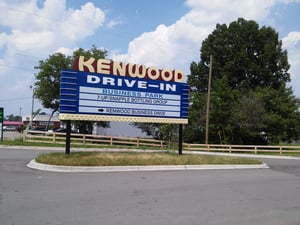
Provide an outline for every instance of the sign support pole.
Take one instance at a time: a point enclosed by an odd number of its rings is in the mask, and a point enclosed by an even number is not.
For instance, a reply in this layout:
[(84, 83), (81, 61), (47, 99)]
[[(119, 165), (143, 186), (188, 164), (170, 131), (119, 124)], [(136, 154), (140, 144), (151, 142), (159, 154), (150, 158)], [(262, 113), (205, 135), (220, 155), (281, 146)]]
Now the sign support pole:
[(178, 146), (178, 154), (181, 155), (182, 155), (182, 151), (183, 137), (183, 125), (181, 124), (179, 124), (179, 138), (178, 143), (179, 141)]
[(65, 150), (65, 154), (69, 155), (70, 153), (70, 149), (71, 133), (71, 120), (67, 120), (66, 123), (67, 123), (66, 126), (66, 139)]
[(2, 142), (3, 140), (3, 127), (4, 113), (4, 108), (1, 107), (0, 110), (0, 124), (1, 132), (0, 130), (1, 134), (0, 132), (1, 140)]

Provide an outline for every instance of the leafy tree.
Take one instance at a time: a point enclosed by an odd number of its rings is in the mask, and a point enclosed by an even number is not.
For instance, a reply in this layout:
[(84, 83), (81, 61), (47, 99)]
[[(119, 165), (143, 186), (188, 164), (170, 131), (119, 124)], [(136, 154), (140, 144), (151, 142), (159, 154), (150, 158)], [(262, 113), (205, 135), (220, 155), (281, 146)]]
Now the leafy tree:
[(167, 124), (149, 123), (133, 123), (133, 125), (139, 128), (148, 135), (151, 135), (154, 139), (163, 140), (167, 143), (168, 143), (168, 147), (170, 147), (171, 142), (176, 140), (176, 139), (178, 135), (178, 128), (177, 124)]
[(160, 135), (160, 139), (165, 141), (167, 144), (169, 149), (171, 146), (171, 142), (177, 140), (178, 134), (178, 125), (176, 124), (161, 124), (159, 129)]
[(35, 76), (36, 81), (34, 85), (34, 93), (35, 97), (39, 99), (44, 107), (52, 110), (53, 113), (59, 110), (59, 105), (60, 75), (62, 70), (67, 69), (72, 69), (72, 57), (63, 55), (62, 53), (56, 53), (49, 56), (49, 58), (45, 60), (40, 60), (38, 66), (35, 66), (35, 69), (38, 69), (39, 71)]
[[(73, 56), (66, 56), (61, 53), (56, 53), (50, 56), (45, 60), (40, 60), (39, 65), (34, 67), (40, 71), (35, 75), (36, 81), (34, 85), (34, 93), (35, 97), (39, 99), (44, 107), (52, 110), (52, 115), (59, 110), (59, 102), (60, 92), (59, 94), (60, 86), (60, 79), (61, 71), (67, 69), (72, 69), (72, 64), (75, 58), (81, 55), (81, 56), (99, 58), (105, 58), (107, 53), (105, 50), (100, 50), (94, 46), (89, 50), (85, 50), (81, 48), (73, 52)], [(82, 121), (77, 125), (79, 128), (81, 133), (91, 133), (91, 122)], [(107, 122), (102, 122), (98, 124), (105, 127), (109, 125)]]
[(142, 130), (142, 132), (146, 133), (148, 136), (152, 136), (155, 139), (159, 139), (159, 124), (155, 123), (140, 123), (134, 122), (133, 125)]
[[(286, 83), (290, 81), (290, 75), (288, 71), (290, 67), (288, 62), (287, 51), (282, 49), (282, 43), (278, 38), (278, 33), (271, 27), (261, 27), (254, 21), (240, 18), (228, 25), (224, 24), (217, 24), (216, 29), (203, 41), (201, 49), (200, 62), (192, 62), (190, 67), (191, 73), (188, 79), (191, 101), (189, 124), (185, 127), (185, 139), (191, 142), (203, 142), (205, 126), (207, 90), (209, 67), (209, 56), (213, 55), (213, 69), (211, 93), (209, 139), (209, 143), (259, 144), (278, 143), (282, 141), (289, 141), (298, 138), (299, 129), (296, 128), (296, 122), (299, 121), (298, 105), (291, 89), (286, 87)], [(191, 130), (198, 136), (193, 137)]]
[(22, 117), (18, 115), (10, 114), (11, 115), (7, 115), (5, 120), (10, 121), (21, 121), (22, 119)]

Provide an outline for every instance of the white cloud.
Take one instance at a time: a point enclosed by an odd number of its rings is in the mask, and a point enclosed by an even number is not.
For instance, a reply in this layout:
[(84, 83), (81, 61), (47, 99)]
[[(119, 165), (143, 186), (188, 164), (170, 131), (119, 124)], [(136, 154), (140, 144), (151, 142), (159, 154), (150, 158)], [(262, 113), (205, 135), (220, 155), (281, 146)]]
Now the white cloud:
[(58, 48), (55, 52), (55, 53), (59, 53), (57, 52), (64, 54), (65, 55), (72, 56), (73, 52), (77, 49), (73, 49), (62, 47)]
[(31, 28), (33, 26), (28, 26), (28, 22), (30, 17), (34, 16), (35, 7), (35, 3), (32, 1), (20, 2), (13, 4), (15, 3), (8, 1), (10, 0), (2, 1), (1, 0), (0, 7), (1, 12), (0, 17), (1, 25), (12, 27), (16, 29), (22, 28), (27, 26), (27, 28)]
[(88, 36), (92, 35), (97, 28), (103, 25), (104, 20), (105, 16), (104, 12), (99, 9), (94, 7), (95, 6), (91, 3), (86, 3), (85, 5), (81, 7), (81, 10), (77, 10), (68, 12), (68, 16), (67, 16), (65, 21), (61, 23), (60, 30), (63, 36), (67, 39), (71, 39), (72, 41), (76, 41), (81, 40)]
[(7, 42), (8, 40), (8, 35), (5, 33), (0, 33), (0, 48), (3, 48)]
[(114, 54), (113, 59), (139, 63), (150, 64), (160, 67), (169, 67), (183, 70), (187, 73), (189, 73), (190, 62), (199, 60), (201, 46), (202, 42), (213, 30), (216, 24), (230, 23), (240, 17), (253, 20), (260, 22), (265, 21), (272, 22), (272, 18), (269, 17), (272, 7), (279, 2), (287, 3), (283, 0), (267, 0), (263, 1), (257, 0), (246, 0), (242, 1), (238, 0), (210, 0), (208, 3), (207, 0), (188, 0), (184, 3), (192, 9), (173, 24), (169, 26), (161, 24), (153, 31), (145, 32), (130, 42), (128, 46), (128, 52), (124, 54)]
[(102, 26), (105, 18), (105, 14), (91, 3), (87, 3), (77, 10), (71, 9), (66, 9), (65, 2), (64, 0), (48, 0), (44, 1), (42, 6), (38, 7), (38, 0), (17, 1), (17, 3), (7, 0), (0, 2), (0, 9), (2, 13), (0, 15), (0, 24), (1, 28), (4, 28), (0, 34), (0, 46), (3, 50), (0, 56), (3, 62), (7, 61), (9, 56), (14, 52), (16, 53), (26, 51), (26, 53), (30, 52), (37, 57), (46, 56), (52, 53), (61, 47), (67, 48), (75, 46), (77, 41), (81, 40), (91, 35), (101, 26)]
[[(33, 84), (34, 80), (34, 72), (33, 67), (38, 64), (39, 60), (47, 57), (57, 51), (69, 54), (70, 50), (75, 48), (78, 42), (89, 36), (93, 35), (96, 30), (103, 25), (105, 18), (105, 13), (100, 9), (95, 7), (93, 3), (89, 2), (83, 5), (79, 9), (66, 8), (66, 0), (47, 0), (43, 1), (37, 0), (1, 0), (0, 3), (0, 65), (0, 74), (1, 80), (0, 89), (2, 90), (0, 99), (10, 99), (17, 94), (19, 96), (30, 96), (30, 92), (28, 84)], [(15, 103), (6, 102), (5, 105), (12, 109), (18, 107)], [(19, 104), (28, 104), (23, 102)]]
[(240, 17), (258, 20), (267, 17), (271, 7), (276, 0), (256, 1), (223, 0), (225, 1), (213, 0), (209, 1), (209, 3), (205, 0), (187, 0), (185, 4), (192, 8), (187, 14), (182, 17), (172, 25), (168, 26), (161, 24), (154, 31), (144, 33), (130, 42), (128, 47), (128, 51), (126, 54), (118, 55), (114, 55), (114, 58), (120, 60), (148, 64), (153, 64), (162, 67), (170, 67), (184, 70), (185, 72), (189, 72), (189, 64), (193, 61), (199, 58), (202, 41), (206, 38), (208, 34), (212, 32), (217, 23), (228, 23)]
[(183, 17), (174, 24), (169, 26), (162, 24), (157, 27), (155, 31), (144, 33), (139, 37), (130, 42), (128, 47), (128, 51), (126, 54), (114, 55), (112, 59), (123, 61), (147, 64), (149, 66), (166, 67), (188, 71), (189, 64), (194, 56), (198, 56), (200, 48), (201, 42), (207, 34), (213, 28), (205, 27), (201, 29), (190, 21), (189, 14), (187, 17)]
[[(162, 64), (166, 64), (168, 59), (161, 56), (164, 55), (171, 55), (174, 51), (176, 46), (172, 46), (173, 42), (169, 41), (170, 37), (171, 39), (169, 29), (164, 25), (159, 25), (154, 32), (145, 33), (140, 36), (129, 43), (128, 53), (124, 55), (115, 56), (117, 60), (133, 62), (138, 63), (143, 63), (149, 66), (152, 65), (156, 65), (158, 66)], [(157, 59), (160, 59), (160, 62), (157, 62)]]
[(287, 36), (282, 39), (283, 45), (286, 48), (288, 48), (296, 46), (296, 45), (300, 44), (300, 32), (290, 32)]
[(15, 50), (20, 51), (25, 51), (29, 49), (42, 49), (51, 47), (52, 44), (55, 39), (55, 35), (53, 32), (49, 31), (29, 32), (24, 32), (20, 30), (13, 30), (8, 42), (11, 48), (15, 48)]
[(112, 29), (119, 25), (123, 23), (123, 21), (119, 18), (115, 18), (117, 19), (113, 19), (108, 22), (107, 25), (108, 28)]
[(66, 5), (65, 1), (59, 0), (46, 0), (41, 7), (37, 6), (37, 0), (18, 1), (18, 4), (14, 4), (7, 0), (0, 3), (1, 14), (0, 15), (0, 25), (10, 28), (0, 33), (0, 48), (2, 48), (4, 53), (0, 55), (4, 63), (8, 62), (10, 56), (14, 57), (12, 53), (26, 53), (30, 52), (33, 56), (42, 57), (47, 56), (61, 47), (68, 48), (74, 48), (77, 42), (91, 35), (101, 26), (102, 26), (105, 18), (104, 12), (94, 6), (93, 3), (87, 3), (79, 9), (66, 9)]
[(299, 86), (300, 84), (300, 76), (299, 78), (300, 72), (300, 64), (299, 60), (300, 56), (300, 32), (289, 32), (287, 36), (282, 39), (283, 44), (283, 48), (287, 49), (288, 53), (288, 59), (291, 66), (290, 75), (291, 73), (291, 79), (293, 80), (294, 84), (294, 86)]
[(211, 0), (208, 2), (205, 0), (186, 0), (186, 4), (196, 11), (202, 11), (206, 12), (210, 14), (214, 12), (220, 15), (219, 18), (224, 20), (225, 19), (231, 19), (232, 16), (236, 16), (238, 15), (244, 18), (248, 19), (252, 19), (254, 18), (258, 20), (265, 18), (269, 13), (270, 9), (276, 2), (276, 0), (266, 0), (262, 1), (258, 0), (242, 0), (244, 1), (236, 0), (221, 0), (223, 1), (215, 0)]
[[(39, 9), (36, 7), (36, 12), (39, 17), (44, 18), (51, 21), (59, 21), (60, 18), (65, 14), (66, 14), (65, 3), (66, 5), (66, 0), (46, 0), (43, 5), (43, 7)], [(34, 5), (36, 6), (36, 4)]]

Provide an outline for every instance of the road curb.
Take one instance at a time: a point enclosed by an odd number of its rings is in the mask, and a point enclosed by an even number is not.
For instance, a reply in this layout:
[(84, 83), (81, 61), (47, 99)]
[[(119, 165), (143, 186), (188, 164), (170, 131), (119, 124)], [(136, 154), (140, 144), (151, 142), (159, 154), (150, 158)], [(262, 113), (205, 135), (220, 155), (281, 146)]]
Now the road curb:
[(265, 169), (270, 168), (266, 164), (252, 165), (178, 165), (160, 166), (162, 165), (156, 166), (93, 166), (89, 167), (81, 166), (61, 166), (44, 164), (38, 163), (33, 158), (27, 165), (29, 168), (38, 170), (56, 172), (125, 172), (148, 171), (175, 171), (198, 170), (208, 170), (241, 169)]

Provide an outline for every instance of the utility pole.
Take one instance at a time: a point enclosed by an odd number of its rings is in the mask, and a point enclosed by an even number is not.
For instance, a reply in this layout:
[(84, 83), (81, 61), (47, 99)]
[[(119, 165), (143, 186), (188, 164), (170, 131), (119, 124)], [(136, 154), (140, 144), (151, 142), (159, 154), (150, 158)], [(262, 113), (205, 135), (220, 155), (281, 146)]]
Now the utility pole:
[(212, 69), (212, 55), (210, 55), (210, 59), (209, 72), (208, 89), (207, 102), (206, 119), (206, 129), (205, 144), (208, 144), (209, 134), (209, 121), (210, 105), (210, 99), (211, 85)]
[(22, 121), (22, 107), (19, 107), (19, 121)]
[(32, 89), (32, 98), (31, 111), (30, 126), (30, 128), (32, 128), (34, 112), (34, 91), (35, 91), (33, 86), (31, 85), (30, 84), (30, 89)]

